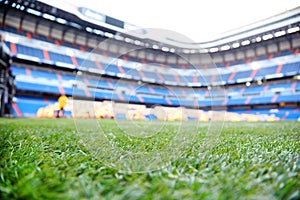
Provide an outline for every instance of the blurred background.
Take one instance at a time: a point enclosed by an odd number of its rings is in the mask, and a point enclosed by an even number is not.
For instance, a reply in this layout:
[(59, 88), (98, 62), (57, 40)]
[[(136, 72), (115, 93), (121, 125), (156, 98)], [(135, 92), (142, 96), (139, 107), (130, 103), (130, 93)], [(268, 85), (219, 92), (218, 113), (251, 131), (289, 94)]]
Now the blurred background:
[[(106, 118), (137, 120), (193, 120), (206, 121), (215, 120), (238, 121), (259, 121), (300, 120), (300, 58), (299, 54), (300, 40), (300, 3), (296, 1), (262, 1), (262, 5), (252, 2), (227, 1), (227, 7), (223, 1), (196, 6), (188, 3), (161, 4), (141, 5), (139, 1), (120, 2), (119, 7), (114, 0), (108, 4), (95, 1), (46, 1), (20, 0), (16, 1), (0, 0), (1, 70), (0, 89), (2, 117), (43, 117), (52, 118), (61, 117)], [(66, 97), (66, 101), (59, 101), (59, 97)], [(173, 9), (171, 15), (166, 11)]]

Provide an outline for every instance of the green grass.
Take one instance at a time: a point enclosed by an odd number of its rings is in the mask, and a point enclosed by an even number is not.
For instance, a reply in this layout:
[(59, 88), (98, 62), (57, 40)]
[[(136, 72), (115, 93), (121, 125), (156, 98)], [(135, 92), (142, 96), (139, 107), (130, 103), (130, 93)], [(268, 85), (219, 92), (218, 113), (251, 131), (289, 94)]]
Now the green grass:
[(90, 120), (78, 120), (76, 128), (73, 120), (69, 119), (0, 119), (0, 199), (153, 199), (300, 199), (300, 124), (296, 122), (223, 123), (199, 123), (189, 122), (182, 124), (175, 122), (171, 123), (157, 122), (136, 122), (104, 120), (100, 121)]

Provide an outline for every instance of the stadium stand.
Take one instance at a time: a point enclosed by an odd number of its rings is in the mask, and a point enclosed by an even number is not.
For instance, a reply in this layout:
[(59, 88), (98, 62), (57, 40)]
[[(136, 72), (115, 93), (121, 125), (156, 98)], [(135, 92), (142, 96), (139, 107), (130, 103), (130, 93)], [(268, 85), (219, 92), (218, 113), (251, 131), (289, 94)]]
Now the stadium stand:
[(11, 66), (11, 58), (9, 49), (6, 45), (2, 40), (2, 36), (0, 33), (0, 117), (9, 116), (13, 115), (12, 114), (12, 103), (15, 92), (14, 76), (12, 75)]
[[(42, 10), (37, 10), (38, 4), (47, 10), (50, 6), (38, 1), (32, 4), (37, 6), (33, 9), (24, 2), (18, 4), (8, 1), (1, 1), (1, 26), (0, 33), (4, 36), (5, 44), (9, 47), (13, 61), (11, 69), (16, 82), (16, 95), (15, 100), (12, 104), (14, 115), (18, 117), (34, 117), (39, 109), (55, 102), (60, 95), (72, 96), (81, 100), (95, 100), (101, 102), (107, 100), (111, 100), (118, 103), (133, 103), (149, 107), (156, 105), (209, 110), (213, 107), (220, 107), (234, 113), (263, 114), (277, 117), (283, 120), (297, 120), (300, 116), (299, 108), (300, 102), (300, 60), (299, 49), (300, 45), (299, 34), (299, 22), (294, 24), (282, 25), (278, 28), (259, 34), (261, 35), (282, 30), (298, 27), (297, 31), (287, 31), (285, 35), (243, 46), (225, 51), (208, 52), (215, 64), (208, 63), (203, 59), (197, 59), (202, 53), (186, 55), (194, 62), (183, 61), (178, 54), (171, 52), (165, 52), (159, 49), (144, 48), (133, 53), (121, 53), (132, 48), (133, 44), (102, 35), (85, 27), (86, 22), (62, 10), (56, 11), (57, 19), (61, 16), (65, 17), (65, 23), (43, 17)], [(88, 24), (96, 30), (116, 35), (115, 31), (99, 26)], [(107, 39), (111, 42), (109, 47), (98, 47), (96, 44)], [(119, 113), (116, 117), (125, 118), (123, 113)], [(249, 39), (257, 38), (257, 35), (251, 35)], [(300, 9), (295, 10), (297, 16)]]

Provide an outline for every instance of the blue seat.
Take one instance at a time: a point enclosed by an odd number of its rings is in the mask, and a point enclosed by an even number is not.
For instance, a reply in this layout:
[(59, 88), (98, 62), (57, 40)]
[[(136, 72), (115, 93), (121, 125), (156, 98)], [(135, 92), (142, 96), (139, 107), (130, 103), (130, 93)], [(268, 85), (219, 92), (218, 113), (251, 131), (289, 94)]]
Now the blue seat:
[(143, 71), (143, 75), (144, 74), (146, 78), (150, 78), (158, 81), (159, 80), (160, 80), (158, 76), (154, 73), (153, 72)]
[(236, 72), (236, 74), (234, 78), (235, 82), (236, 81), (239, 79), (249, 78), (252, 72), (253, 71), (248, 70), (246, 71), (244, 71)]
[[(42, 98), (29, 97), (17, 96), (16, 97), (16, 103), (19, 109), (23, 115), (23, 117), (32, 117), (36, 116), (36, 114), (39, 108), (44, 107), (48, 105), (46, 101)], [(56, 100), (52, 99), (48, 99), (49, 103), (52, 104), (56, 102)], [(17, 116), (16, 112), (15, 114), (14, 112), (15, 116)]]
[(21, 54), (31, 56), (36, 57), (40, 59), (44, 59), (43, 52), (41, 49), (35, 48), (30, 47), (18, 44), (16, 44), (17, 50), (17, 54)]
[(290, 75), (295, 75), (299, 73), (300, 73), (300, 63), (298, 62), (294, 63), (292, 63), (284, 64), (282, 65), (282, 69), (281, 72), (285, 75), (289, 76)]
[(56, 53), (49, 51), (48, 53), (51, 61), (56, 62), (54, 63), (59, 62), (70, 64), (74, 65), (73, 64), (73, 63), (70, 56), (62, 54)]
[(14, 76), (21, 75), (26, 75), (26, 69), (24, 67), (20, 67), (12, 65), (11, 67), (12, 71), (12, 73)]
[(300, 94), (292, 94), (290, 95), (279, 95), (277, 99), (277, 102), (298, 102), (300, 98)]
[(266, 75), (271, 74), (275, 74), (278, 66), (270, 66), (272, 67), (261, 68), (258, 70), (254, 78), (255, 80), (260, 79), (260, 80), (264, 78), (265, 78)]
[(227, 102), (227, 105), (245, 105), (245, 103), (247, 99), (247, 97), (242, 97), (238, 98), (229, 98)]
[(143, 86), (137, 87), (136, 86), (135, 91), (138, 93), (153, 94), (152, 93), (147, 85)]
[(253, 86), (249, 87), (246, 87), (243, 93), (245, 95), (254, 94), (258, 94), (262, 92), (263, 92), (264, 88), (264, 86)]
[(62, 73), (60, 74), (62, 79), (65, 81), (67, 81), (76, 80), (76, 76), (74, 74), (74, 76), (67, 74)]
[(176, 80), (174, 76), (175, 75), (164, 74), (166, 73), (161, 73), (161, 74), (163, 77), (165, 81), (174, 82), (176, 82)]
[(34, 69), (30, 69), (31, 73), (32, 76), (37, 78), (40, 77), (54, 80), (58, 81), (56, 73), (42, 70)]
[(155, 94), (160, 95), (168, 96), (169, 94), (168, 90), (166, 89), (168, 88), (160, 87), (152, 87), (155, 92)]
[(82, 66), (88, 68), (86, 69), (95, 68), (93, 69), (98, 69), (98, 68), (95, 62), (91, 60), (87, 59), (84, 60), (79, 58), (76, 58), (79, 66)]
[(297, 81), (295, 88), (296, 91), (300, 91), (300, 81)]
[(272, 100), (273, 96), (269, 96), (263, 97), (259, 96), (255, 96), (253, 97), (252, 97), (249, 103), (250, 104), (268, 104), (272, 102)]
[(44, 84), (31, 83), (29, 82), (16, 81), (16, 85), (17, 89), (21, 90), (25, 90), (39, 92), (53, 93), (60, 94), (58, 87), (54, 86), (47, 85), (46, 83)]
[(286, 83), (276, 83), (270, 84), (268, 90), (270, 90), (278, 88), (291, 89), (292, 85), (292, 82), (288, 82)]

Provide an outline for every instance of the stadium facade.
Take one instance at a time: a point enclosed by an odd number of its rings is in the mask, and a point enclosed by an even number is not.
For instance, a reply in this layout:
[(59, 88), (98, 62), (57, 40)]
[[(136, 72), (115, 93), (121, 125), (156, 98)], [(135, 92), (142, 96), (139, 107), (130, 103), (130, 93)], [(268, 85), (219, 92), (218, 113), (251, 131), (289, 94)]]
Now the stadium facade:
[[(1, 33), (3, 41), (10, 50), (12, 62), (10, 68), (15, 80), (16, 91), (13, 99), (11, 113), (17, 117), (33, 117), (43, 110), (56, 103), (59, 96), (64, 95), (71, 97), (76, 108), (78, 117), (92, 117), (127, 118), (128, 112), (132, 119), (141, 115), (147, 119), (158, 118), (166, 119), (158, 115), (163, 110), (173, 116), (182, 114), (184, 108), (185, 118), (199, 120), (200, 116), (195, 110), (208, 113), (212, 110), (217, 112), (227, 110), (235, 120), (235, 114), (258, 114), (282, 120), (298, 120), (300, 116), (300, 57), (299, 53), (300, 41), (300, 7), (227, 33), (215, 40), (201, 43), (180, 40), (169, 31), (141, 28), (87, 8), (72, 6), (62, 1), (14, 1), (2, 0), (0, 3)], [(86, 113), (86, 107), (99, 107), (97, 111)], [(53, 109), (48, 109), (46, 114), (41, 112), (41, 116), (52, 116)], [(153, 112), (147, 113), (147, 109), (156, 107)], [(177, 114), (172, 113), (178, 107)], [(206, 121), (212, 117), (207, 115)]]

